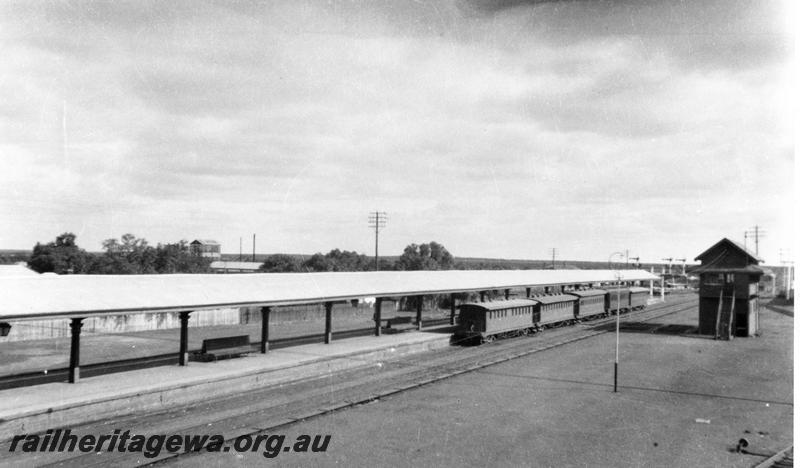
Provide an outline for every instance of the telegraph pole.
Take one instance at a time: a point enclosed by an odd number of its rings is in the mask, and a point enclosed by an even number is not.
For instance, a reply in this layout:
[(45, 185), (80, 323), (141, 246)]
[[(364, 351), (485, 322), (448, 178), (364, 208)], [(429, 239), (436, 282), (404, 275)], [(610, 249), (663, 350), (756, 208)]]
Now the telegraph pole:
[(375, 271), (379, 270), (378, 242), (379, 236), (379, 229), (386, 227), (387, 216), (387, 212), (374, 211), (369, 214), (368, 224), (370, 228), (374, 228), (375, 232)]
[(746, 248), (747, 238), (751, 237), (755, 239), (755, 251), (757, 258), (759, 255), (759, 239), (766, 236), (766, 231), (759, 229), (759, 225), (755, 225), (754, 227), (746, 231), (745, 232), (745, 246)]
[(550, 248), (549, 251), (551, 253), (552, 263), (552, 269), (555, 270), (555, 257), (556, 259), (557, 249), (555, 248)]

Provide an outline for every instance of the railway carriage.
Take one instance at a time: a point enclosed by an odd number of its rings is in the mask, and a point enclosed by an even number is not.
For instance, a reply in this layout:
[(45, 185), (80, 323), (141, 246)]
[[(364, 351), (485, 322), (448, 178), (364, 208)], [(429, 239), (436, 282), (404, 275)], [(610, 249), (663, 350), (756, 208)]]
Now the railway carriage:
[(536, 296), (531, 298), (539, 303), (538, 309), (539, 313), (538, 319), (534, 322), (543, 326), (549, 325), (574, 323), (576, 316), (576, 308), (575, 304), (577, 300), (575, 296), (567, 294), (557, 294), (555, 295)]
[(637, 310), (644, 309), (647, 305), (649, 297), (649, 289), (641, 287), (629, 287), (630, 293), (630, 310)]
[(566, 293), (577, 297), (575, 304), (575, 315), (578, 319), (582, 319), (594, 316), (604, 315), (606, 312), (606, 297), (607, 291), (600, 289), (589, 289), (585, 290), (574, 290)]
[(620, 313), (624, 313), (630, 309), (630, 288), (622, 286), (618, 288), (617, 286), (610, 286), (605, 290), (607, 291), (605, 303), (607, 312), (612, 315), (618, 310)]
[(575, 290), (560, 294), (550, 294), (516, 299), (477, 303), (466, 303), (459, 306), (460, 312), (455, 335), (458, 340), (471, 340), (476, 339), (482, 342), (492, 341), (496, 338), (527, 334), (548, 326), (554, 326), (574, 323), (581, 319), (613, 314), (619, 309), (620, 313), (646, 308), (649, 290), (641, 287), (617, 287), (612, 286), (607, 289), (597, 289)]
[(495, 338), (529, 332), (533, 327), (535, 310), (539, 304), (535, 301), (528, 299), (513, 299), (493, 302), (475, 303), (467, 303), (459, 306), (459, 322), (455, 333), (457, 339), (479, 339), (483, 342), (491, 341)]

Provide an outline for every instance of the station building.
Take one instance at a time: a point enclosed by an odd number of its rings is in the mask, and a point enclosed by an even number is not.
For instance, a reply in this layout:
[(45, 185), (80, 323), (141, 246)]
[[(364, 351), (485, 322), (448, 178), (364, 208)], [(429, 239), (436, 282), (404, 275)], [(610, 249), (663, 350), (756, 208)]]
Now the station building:
[(200, 255), (203, 257), (210, 258), (213, 260), (220, 260), (221, 256), (221, 247), (219, 243), (213, 240), (206, 240), (196, 239), (190, 243), (190, 251)]
[(764, 270), (757, 265), (761, 260), (754, 254), (741, 245), (724, 237), (718, 242), (695, 258), (700, 261), (700, 265), (691, 269), (691, 273), (699, 276), (699, 333), (713, 336), (723, 339), (729, 339), (735, 336), (753, 336), (758, 332), (759, 308), (758, 302), (759, 292), (759, 282)]

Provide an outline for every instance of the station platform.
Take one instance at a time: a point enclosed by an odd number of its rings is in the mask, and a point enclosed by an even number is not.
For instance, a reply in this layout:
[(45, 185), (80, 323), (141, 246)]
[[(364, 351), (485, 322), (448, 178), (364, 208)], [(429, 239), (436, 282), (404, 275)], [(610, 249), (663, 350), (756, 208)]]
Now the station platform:
[[(52, 383), (0, 391), (0, 440), (6, 440), (16, 434), (31, 433), (57, 427), (72, 426), (96, 420), (142, 411), (155, 412), (209, 399), (326, 375), (330, 373), (378, 364), (382, 361), (405, 355), (449, 346), (452, 327), (448, 325), (379, 336), (367, 336), (334, 340), (329, 344), (317, 343), (271, 350), (265, 354), (252, 353), (243, 357), (213, 362), (191, 362), (186, 366), (163, 366), (86, 378), (74, 384), (65, 383)], [(177, 345), (172, 340), (170, 349)], [(88, 342), (85, 349), (92, 349)]]
[[(180, 330), (176, 328), (119, 333), (95, 333), (84, 331), (81, 335), (81, 348), (80, 365), (84, 366), (120, 360), (142, 358), (178, 352)], [(5, 342), (0, 337), (0, 376), (46, 371), (69, 366), (70, 337), (23, 341)], [(204, 339), (236, 335), (249, 335), (252, 344), (260, 341), (261, 325), (259, 321), (254, 323), (237, 325), (197, 326), (190, 325), (188, 331), (188, 348), (190, 353), (201, 348)], [(284, 340), (303, 337), (323, 340), (325, 327), (324, 320), (276, 321), (270, 324), (270, 340)], [(364, 329), (367, 334), (375, 327), (371, 317), (334, 316), (333, 327), (334, 334)], [(448, 318), (449, 311), (441, 310), (423, 311), (423, 322)], [(391, 313), (392, 317), (413, 317), (415, 312), (400, 311)]]

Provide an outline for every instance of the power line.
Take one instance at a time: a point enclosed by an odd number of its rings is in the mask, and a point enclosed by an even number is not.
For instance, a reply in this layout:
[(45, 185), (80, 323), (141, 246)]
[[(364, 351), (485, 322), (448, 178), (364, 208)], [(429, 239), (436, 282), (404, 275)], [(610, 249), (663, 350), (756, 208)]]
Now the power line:
[(375, 234), (375, 271), (379, 271), (379, 259), (378, 255), (379, 235), (379, 230), (385, 227), (387, 220), (387, 212), (374, 211), (369, 214), (368, 225), (370, 228), (374, 228)]
[(755, 251), (757, 258), (759, 255), (759, 239), (766, 236), (766, 232), (762, 229), (760, 230), (758, 225), (755, 225), (753, 228), (746, 230), (744, 234), (745, 242), (745, 247), (747, 247), (747, 241), (748, 237), (755, 239)]
[(555, 248), (550, 248), (549, 251), (551, 255), (552, 261), (552, 269), (555, 270), (555, 260), (557, 253), (557, 249)]

